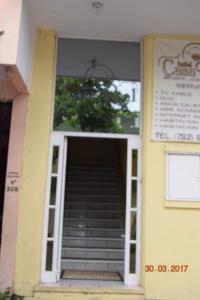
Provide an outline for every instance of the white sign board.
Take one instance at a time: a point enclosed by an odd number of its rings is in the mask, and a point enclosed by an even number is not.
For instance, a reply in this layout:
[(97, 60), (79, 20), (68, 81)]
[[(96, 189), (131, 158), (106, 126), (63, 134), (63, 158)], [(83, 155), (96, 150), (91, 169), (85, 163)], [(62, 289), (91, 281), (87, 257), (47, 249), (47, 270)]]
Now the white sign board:
[(196, 42), (177, 40), (160, 40), (162, 39), (154, 41), (154, 77), (153, 100), (153, 112), (152, 139), (155, 141), (171, 141), (194, 142), (200, 142), (200, 42)]

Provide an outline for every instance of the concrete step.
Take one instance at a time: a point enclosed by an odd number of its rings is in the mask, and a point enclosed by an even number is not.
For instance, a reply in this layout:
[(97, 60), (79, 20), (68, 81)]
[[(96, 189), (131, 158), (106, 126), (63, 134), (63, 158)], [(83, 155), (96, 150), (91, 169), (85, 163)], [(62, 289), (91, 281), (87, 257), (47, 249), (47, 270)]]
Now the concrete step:
[(99, 171), (101, 172), (96, 171), (92, 171), (82, 170), (77, 171), (71, 170), (72, 171), (68, 171), (66, 175), (67, 179), (69, 175), (70, 176), (83, 177), (88, 177), (92, 178), (90, 177), (102, 178), (106, 177), (115, 178), (116, 180), (117, 176), (115, 171), (111, 172)]
[(97, 173), (101, 173), (103, 172), (108, 174), (112, 173), (116, 173), (116, 167), (114, 166), (108, 166), (110, 167), (104, 166), (68, 166), (67, 170), (68, 172), (69, 173), (74, 172), (78, 173), (76, 172), (88, 172), (92, 173), (93, 172)]
[(116, 187), (116, 183), (115, 181), (111, 182), (104, 182), (100, 181), (93, 182), (95, 181), (89, 181), (89, 180), (84, 182), (78, 181), (68, 181), (66, 184), (66, 190), (73, 188), (85, 188), (92, 189), (90, 188), (99, 189), (114, 189), (115, 191)]
[(72, 195), (68, 194), (66, 198), (67, 198), (66, 201), (75, 202), (84, 202), (82, 201), (89, 202), (110, 202), (115, 203), (120, 201), (119, 195), (102, 195), (104, 194), (91, 195), (87, 194), (89, 195), (74, 194)]
[(62, 247), (78, 247), (101, 248), (105, 248), (124, 249), (124, 248), (125, 243), (124, 238), (106, 238), (86, 237), (78, 237), (80, 238), (74, 237), (63, 237), (63, 242)]
[(95, 227), (102, 228), (124, 228), (124, 225), (119, 220), (113, 219), (104, 219), (106, 218), (95, 220), (97, 219), (89, 218), (85, 219), (69, 218), (65, 218), (64, 221), (64, 225), (65, 227), (70, 226), (80, 228), (86, 228), (84, 227), (91, 228)]
[(124, 253), (124, 249), (107, 248), (100, 248), (96, 249), (98, 248), (84, 247), (64, 247), (61, 249), (65, 250), (69, 250), (74, 251), (78, 250), (79, 251), (92, 251), (90, 252), (98, 250), (100, 252), (110, 252), (108, 251), (118, 253)]
[(116, 217), (119, 221), (121, 217), (121, 212), (119, 211), (108, 211), (88, 210), (75, 210), (69, 209), (64, 213), (64, 217), (76, 218), (85, 219), (89, 218), (102, 219), (102, 218), (109, 219), (116, 219)]
[(85, 186), (87, 187), (67, 187), (66, 192), (67, 194), (74, 195), (95, 195), (93, 196), (100, 195), (104, 195), (108, 196), (113, 195), (111, 196), (119, 195), (119, 192), (117, 187), (115, 188), (100, 188), (90, 187), (92, 188)]
[(120, 208), (120, 203), (118, 202), (114, 203), (104, 202), (93, 202), (89, 201), (77, 202), (79, 201), (75, 202), (69, 201), (68, 203), (67, 201), (65, 208), (68, 209), (79, 209), (100, 210), (119, 210)]
[(124, 261), (122, 260), (108, 260), (98, 259), (100, 260), (94, 259), (62, 259), (61, 264), (62, 270), (78, 270), (97, 271), (108, 271), (123, 272), (124, 266)]
[(66, 178), (66, 182), (68, 183), (68, 182), (72, 183), (77, 182), (82, 182), (99, 183), (100, 179), (103, 184), (104, 183), (112, 183), (116, 182), (117, 178), (117, 176), (101, 176), (99, 179), (99, 175), (98, 177), (92, 176), (94, 175), (88, 176), (80, 176), (69, 174), (68, 174)]
[(64, 228), (63, 231), (63, 237), (67, 236), (70, 237), (96, 237), (109, 238), (118, 237), (116, 238), (121, 238), (122, 235), (124, 235), (124, 229), (111, 229), (109, 228), (105, 229), (99, 228), (78, 228), (70, 227), (68, 228)]
[(64, 247), (63, 249), (62, 247), (62, 259), (67, 258), (89, 259), (98, 259), (111, 260), (109, 259), (118, 260), (123, 260), (124, 258), (124, 249), (117, 249), (99, 248), (100, 249), (94, 248), (75, 248), (71, 247), (71, 248)]

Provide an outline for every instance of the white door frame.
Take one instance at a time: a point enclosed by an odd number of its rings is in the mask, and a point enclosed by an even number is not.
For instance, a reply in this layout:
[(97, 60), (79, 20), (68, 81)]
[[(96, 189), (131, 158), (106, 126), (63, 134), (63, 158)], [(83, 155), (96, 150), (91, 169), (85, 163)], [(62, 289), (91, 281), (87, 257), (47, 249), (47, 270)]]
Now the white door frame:
[[(59, 279), (58, 275), (59, 271), (59, 266), (58, 259), (60, 255), (61, 250), (59, 246), (61, 243), (59, 232), (59, 228), (61, 227), (62, 221), (60, 218), (63, 214), (62, 214), (64, 199), (64, 187), (63, 185), (65, 173), (65, 168), (67, 156), (67, 139), (63, 138), (63, 136), (53, 133), (52, 134), (50, 140), (49, 151), (48, 166), (48, 170), (47, 189), (46, 193), (45, 214), (44, 219), (43, 242), (42, 253), (41, 276), (41, 283), (55, 283)], [(51, 258), (52, 262), (50, 270), (47, 270), (47, 246), (48, 242), (53, 243), (52, 256)], [(57, 172), (54, 174), (52, 165), (53, 157), (53, 151), (54, 147), (58, 147), (59, 151), (58, 153)], [(51, 238), (48, 233), (49, 229), (49, 222), (50, 210), (55, 210), (54, 217), (53, 231), (53, 235)], [(51, 205), (51, 186), (52, 178), (57, 178), (56, 185), (55, 203)]]
[[(129, 286), (138, 286), (140, 282), (141, 253), (141, 181), (141, 137), (137, 135), (128, 138), (127, 143), (127, 167), (126, 190), (126, 217), (125, 240), (125, 266), (124, 279), (124, 283)], [(136, 244), (135, 273), (130, 274), (130, 246)], [(134, 213), (136, 218), (136, 237), (135, 241), (131, 240), (131, 214)], [(132, 175), (132, 152), (137, 150), (137, 175), (135, 176)], [(131, 207), (132, 187), (132, 183), (134, 180), (136, 183), (136, 207)]]
[[(67, 150), (67, 137), (74, 137), (97, 138), (116, 139), (120, 139), (127, 140), (127, 171), (126, 194), (126, 204), (125, 237), (125, 246), (124, 283), (127, 285), (137, 286), (140, 281), (141, 253), (141, 150), (141, 137), (138, 135), (123, 134), (101, 133), (70, 132), (52, 132), (49, 153), (49, 163), (46, 198), (45, 216), (43, 240), (42, 263), (41, 281), (44, 283), (54, 283), (60, 279), (61, 255), (61, 249), (63, 225), (64, 199), (65, 177), (66, 172)], [(51, 172), (53, 149), (55, 145), (59, 145), (60, 153), (58, 163), (57, 187), (56, 198), (55, 213), (54, 236), (53, 240), (54, 244), (53, 251), (53, 262), (51, 271), (46, 271), (46, 264), (47, 242), (49, 240), (48, 235), (48, 221), (49, 209), (53, 208), (50, 204), (50, 195), (52, 172)], [(131, 274), (130, 271), (130, 244), (136, 244), (136, 262), (135, 273)], [(137, 217), (136, 230), (136, 240), (132, 242), (130, 236), (131, 212), (135, 212)], [(131, 184), (132, 180), (137, 181), (137, 208), (131, 208)], [(138, 173), (136, 177), (132, 177), (132, 172), (131, 168), (132, 164), (132, 150), (134, 149), (138, 151), (137, 167)]]

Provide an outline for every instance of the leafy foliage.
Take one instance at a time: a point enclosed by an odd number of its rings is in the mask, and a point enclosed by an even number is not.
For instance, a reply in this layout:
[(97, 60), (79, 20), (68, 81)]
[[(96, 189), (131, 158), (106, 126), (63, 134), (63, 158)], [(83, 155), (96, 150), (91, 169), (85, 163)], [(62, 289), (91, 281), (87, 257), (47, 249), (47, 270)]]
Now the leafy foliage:
[(7, 292), (3, 293), (0, 293), (0, 300), (7, 300), (8, 299), (8, 295), (5, 293)]
[(0, 292), (0, 300), (22, 300), (25, 298), (22, 296), (20, 296), (14, 293), (12, 293), (11, 294), (10, 289), (8, 289), (4, 292)]
[(133, 125), (134, 121), (135, 113), (129, 111), (128, 107), (129, 99), (129, 94), (123, 94), (115, 88), (112, 81), (107, 81), (92, 79), (78, 79), (58, 77), (56, 81), (56, 95), (54, 119), (54, 130), (86, 131), (91, 132), (123, 132), (123, 125), (121, 121), (127, 119), (131, 120)]

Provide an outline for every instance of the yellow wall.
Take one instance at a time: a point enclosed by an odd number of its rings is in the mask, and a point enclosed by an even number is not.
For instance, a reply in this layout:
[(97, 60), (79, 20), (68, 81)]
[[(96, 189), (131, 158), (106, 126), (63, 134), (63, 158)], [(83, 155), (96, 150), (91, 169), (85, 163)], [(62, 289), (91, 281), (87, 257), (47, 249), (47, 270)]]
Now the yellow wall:
[(23, 158), (23, 170), (21, 186), (19, 214), (17, 242), (17, 255), (15, 281), (15, 289), (20, 294), (31, 295), (35, 285), (39, 283), (40, 275), (40, 271), (43, 225), (45, 192), (47, 169), (48, 147), (52, 108), (53, 76), (55, 48), (55, 36), (53, 32), (45, 30), (39, 30), (37, 35), (35, 59), (33, 70), (33, 75), (31, 92), (29, 100), (26, 124), (25, 140)]
[[(167, 207), (164, 194), (165, 184), (165, 150), (200, 151), (200, 145), (156, 142), (151, 142), (153, 63), (153, 36), (147, 36), (144, 43), (144, 70), (143, 139), (143, 174), (142, 197), (142, 265), (141, 269), (142, 283), (145, 293), (145, 299), (192, 300), (200, 300), (200, 294), (199, 284), (200, 256), (200, 213), (198, 208), (182, 208), (178, 207), (172, 208)], [(15, 289), (18, 294), (33, 296), (33, 290), (40, 280), (40, 274), (42, 239), (46, 181), (47, 171), (48, 141), (51, 121), (52, 103), (55, 38), (53, 31), (39, 30), (37, 40), (31, 95), (29, 101), (23, 159), (23, 175), (21, 187), (17, 243), (17, 256), (15, 280)], [(78, 291), (73, 294), (62, 292), (57, 293), (37, 290), (34, 299), (96, 299), (101, 300), (106, 299), (143, 299), (143, 295), (122, 294), (94, 294), (90, 295), (89, 291), (83, 293)], [(189, 264), (187, 273), (173, 273), (169, 272), (163, 273), (144, 273), (144, 264), (160, 265)], [(190, 40), (191, 36), (186, 38)]]
[[(144, 80), (143, 127), (143, 193), (142, 205), (142, 278), (146, 299), (192, 300), (200, 300), (200, 294), (199, 281), (200, 259), (200, 210), (192, 205), (188, 204), (193, 209), (181, 208), (176, 204), (177, 207), (171, 208), (167, 207), (165, 199), (165, 150), (176, 151), (189, 151), (200, 152), (200, 145), (195, 144), (151, 142), (152, 109), (153, 75), (153, 44), (154, 36), (147, 36), (144, 42)], [(172, 272), (160, 273), (157, 272), (151, 273), (144, 272), (144, 264), (160, 265), (187, 264), (189, 265), (187, 273), (170, 273)], [(162, 37), (158, 38), (181, 39), (181, 37)], [(192, 40), (192, 37), (182, 37), (185, 40)]]
[(143, 300), (143, 291), (139, 290), (134, 292), (127, 290), (121, 291), (116, 288), (113, 292), (109, 288), (93, 289), (89, 289), (55, 288), (57, 289), (39, 287), (40, 279), (42, 247), (43, 224), (44, 220), (45, 198), (47, 173), (49, 136), (51, 128), (51, 119), (53, 108), (52, 104), (53, 94), (54, 78), (53, 74), (55, 58), (55, 36), (53, 32), (45, 30), (39, 30), (37, 35), (35, 59), (34, 63), (31, 93), (29, 100), (28, 108), (23, 156), (23, 169), (21, 185), (19, 214), (17, 244), (17, 251), (16, 266), (14, 290), (18, 295), (24, 295), (26, 300), (36, 299), (34, 300), (50, 299), (59, 300), (63, 299), (108, 300)]

